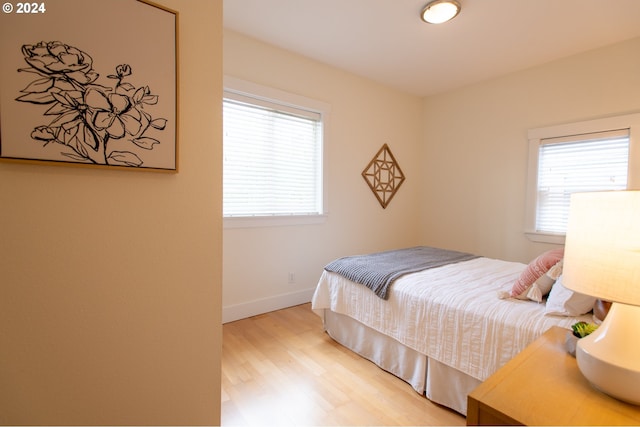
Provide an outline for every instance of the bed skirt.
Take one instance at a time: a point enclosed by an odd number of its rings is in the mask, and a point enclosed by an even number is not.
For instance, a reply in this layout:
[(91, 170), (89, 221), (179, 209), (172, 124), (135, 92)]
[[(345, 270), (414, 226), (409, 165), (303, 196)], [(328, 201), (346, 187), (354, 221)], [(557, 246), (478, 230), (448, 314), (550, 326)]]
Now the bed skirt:
[(324, 309), (323, 316), (325, 330), (334, 340), (408, 383), (419, 393), (426, 396), (429, 400), (452, 409), (466, 416), (467, 410), (467, 395), (481, 383), (481, 381), (424, 355), (373, 329), (347, 316)]

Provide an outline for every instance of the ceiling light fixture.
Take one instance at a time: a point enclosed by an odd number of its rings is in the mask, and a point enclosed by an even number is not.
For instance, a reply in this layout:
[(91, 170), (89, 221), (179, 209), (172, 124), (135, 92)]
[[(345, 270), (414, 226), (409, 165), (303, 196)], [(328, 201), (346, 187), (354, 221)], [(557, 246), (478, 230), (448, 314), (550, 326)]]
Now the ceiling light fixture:
[(461, 7), (460, 2), (453, 0), (435, 0), (428, 3), (423, 9), (421, 13), (421, 19), (427, 23), (438, 24), (446, 22), (452, 19), (459, 14)]

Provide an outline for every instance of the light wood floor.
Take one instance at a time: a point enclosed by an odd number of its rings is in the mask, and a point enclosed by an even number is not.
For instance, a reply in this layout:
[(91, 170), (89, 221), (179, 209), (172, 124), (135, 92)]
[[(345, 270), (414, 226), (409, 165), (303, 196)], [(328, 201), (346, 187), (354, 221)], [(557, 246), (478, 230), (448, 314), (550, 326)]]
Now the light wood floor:
[(453, 411), (434, 404), (413, 390), (411, 386), (335, 342), (323, 331), (321, 319), (310, 310), (310, 303), (229, 323), (223, 325), (222, 378), (222, 425), (268, 425), (273, 426), (308, 425), (465, 425), (465, 418)]

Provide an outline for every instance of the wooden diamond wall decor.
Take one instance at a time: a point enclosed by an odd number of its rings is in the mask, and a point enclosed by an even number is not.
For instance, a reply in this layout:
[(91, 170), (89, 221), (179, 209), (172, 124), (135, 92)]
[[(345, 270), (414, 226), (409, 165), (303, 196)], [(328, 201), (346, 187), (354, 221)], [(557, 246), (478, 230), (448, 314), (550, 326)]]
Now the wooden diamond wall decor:
[(373, 193), (383, 208), (386, 208), (404, 181), (405, 177), (396, 160), (390, 150), (387, 144), (384, 144), (369, 163), (362, 173), (363, 177), (371, 189)]

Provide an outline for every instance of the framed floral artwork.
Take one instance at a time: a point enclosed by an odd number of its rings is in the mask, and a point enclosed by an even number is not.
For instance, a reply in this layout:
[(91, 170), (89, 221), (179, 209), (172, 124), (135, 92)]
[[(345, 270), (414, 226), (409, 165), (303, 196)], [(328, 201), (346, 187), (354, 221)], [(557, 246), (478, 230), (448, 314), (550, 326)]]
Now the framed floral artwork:
[(178, 171), (177, 12), (143, 0), (56, 0), (31, 9), (29, 14), (4, 11), (0, 24), (0, 51), (2, 55), (0, 78), (0, 160), (57, 164), (174, 172)]

